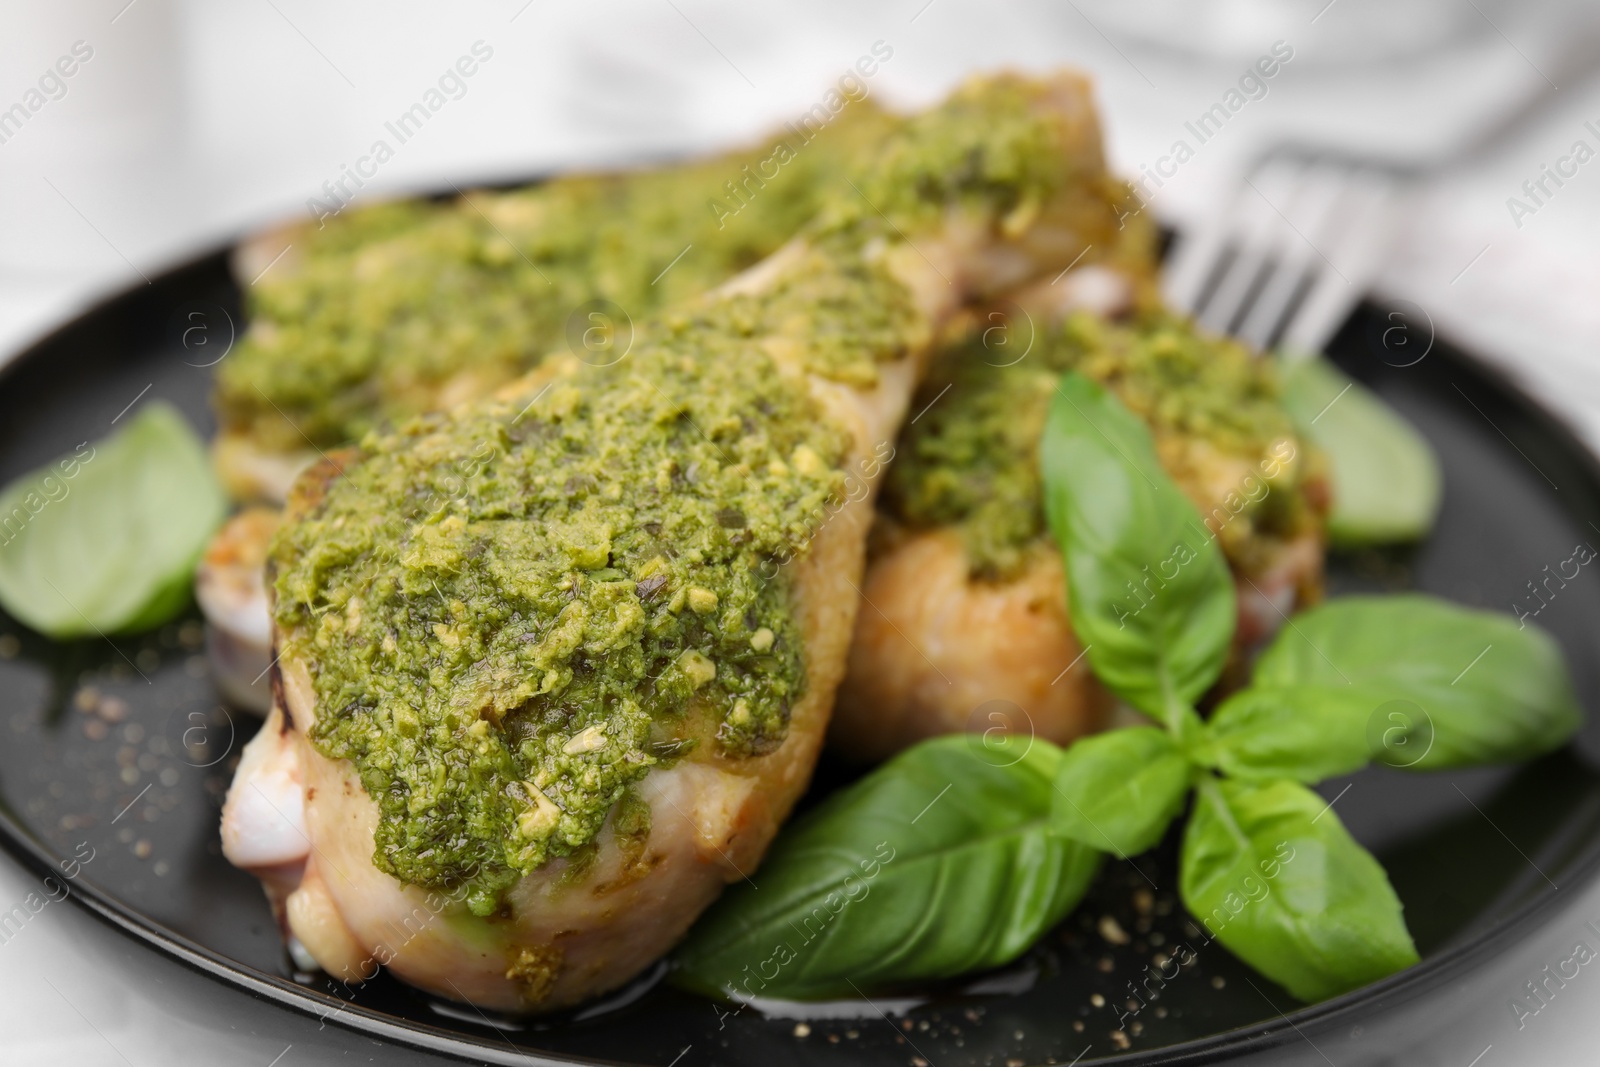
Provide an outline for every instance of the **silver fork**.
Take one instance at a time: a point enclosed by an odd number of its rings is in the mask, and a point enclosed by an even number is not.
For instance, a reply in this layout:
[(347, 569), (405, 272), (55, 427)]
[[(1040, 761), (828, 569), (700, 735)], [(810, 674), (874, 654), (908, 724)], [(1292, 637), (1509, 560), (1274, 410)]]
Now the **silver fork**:
[(1319, 353), (1369, 288), (1387, 250), (1411, 176), (1401, 168), (1324, 151), (1283, 145), (1261, 156), (1245, 169), (1223, 209), (1180, 237), (1163, 276), (1166, 301), (1214, 332), (1235, 335), (1262, 352), (1281, 345), (1289, 358)]

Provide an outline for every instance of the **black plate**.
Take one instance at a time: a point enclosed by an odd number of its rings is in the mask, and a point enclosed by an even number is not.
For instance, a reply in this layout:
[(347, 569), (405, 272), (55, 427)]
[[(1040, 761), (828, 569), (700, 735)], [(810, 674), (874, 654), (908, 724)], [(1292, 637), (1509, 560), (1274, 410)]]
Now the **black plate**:
[[(0, 615), (0, 629), (20, 643), (0, 669), (0, 834), (8, 850), (43, 875), (77, 852), (95, 854), (73, 883), (73, 898), (156, 952), (122, 941), (108, 951), (181, 993), (187, 1016), (249, 1013), (249, 1026), (326, 1048), (389, 1047), (389, 1062), (522, 1061), (524, 1052), (542, 1058), (695, 1066), (725, 1060), (782, 1064), (819, 1058), (864, 1064), (1049, 1062), (1198, 1063), (1267, 1051), (1278, 1063), (1315, 1039), (1319, 1054), (1339, 1048), (1341, 1064), (1363, 1060), (1468, 968), (1484, 966), (1553, 904), (1589, 882), (1600, 861), (1600, 678), (1588, 635), (1600, 631), (1600, 578), (1583, 573), (1559, 590), (1537, 619), (1563, 642), (1590, 720), (1575, 744), (1528, 767), (1413, 776), (1379, 767), (1323, 786), (1348, 826), (1387, 866), (1425, 962), (1402, 974), (1328, 1003), (1304, 1008), (1199, 934), (1175, 901), (1172, 841), (1132, 865), (1110, 864), (1079, 911), (1009, 969), (926, 994), (914, 1008), (881, 1001), (809, 1010), (804, 1037), (793, 1019), (729, 1010), (658, 983), (660, 969), (617, 998), (554, 1021), (489, 1020), (471, 1009), (439, 1004), (385, 977), (350, 994), (309, 978), (296, 981), (259, 888), (222, 859), (216, 827), (222, 794), (254, 719), (222, 708), (207, 676), (196, 615), (139, 639), (52, 644)], [(1366, 306), (1350, 320), (1332, 348), (1338, 361), (1404, 412), (1436, 445), (1445, 463), (1446, 496), (1436, 535), (1414, 552), (1373, 552), (1333, 561), (1334, 591), (1416, 588), (1506, 612), (1580, 542), (1600, 543), (1600, 469), (1569, 433), (1506, 382), (1442, 341), (1413, 312), (1404, 348), (1386, 310)], [(22, 355), (0, 375), (0, 483), (106, 432), (132, 400), (169, 399), (209, 435), (209, 368), (243, 321), (224, 255), (217, 253), (101, 306)], [(1187, 941), (1200, 960), (1139, 1013), (1129, 1049), (1112, 1039), (1129, 986), (1155, 955)], [(111, 724), (76, 707), (86, 686), (125, 705), (126, 719)], [(1114, 946), (1097, 932), (1103, 916), (1113, 917), (1134, 940)], [(825, 761), (812, 794), (837, 784), (847, 773)]]

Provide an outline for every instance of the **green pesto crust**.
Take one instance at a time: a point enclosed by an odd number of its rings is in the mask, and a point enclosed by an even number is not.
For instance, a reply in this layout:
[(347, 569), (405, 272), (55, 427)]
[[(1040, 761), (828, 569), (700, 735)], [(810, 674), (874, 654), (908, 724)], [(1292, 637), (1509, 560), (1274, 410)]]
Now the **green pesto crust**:
[(352, 759), (381, 811), (375, 862), (404, 882), (430, 887), (475, 883), (475, 908), (491, 908), (497, 892), (553, 857), (570, 855), (595, 838), (613, 804), (651, 768), (710, 738), (728, 756), (760, 754), (780, 744), (806, 675), (786, 571), (769, 580), (768, 559), (795, 554), (810, 540), (809, 519), (840, 491), (844, 437), (751, 339), (728, 334), (724, 323), (686, 317), (668, 325), (618, 368), (588, 368), (535, 394), (458, 417), (421, 417), (369, 437), (311, 514), (285, 527), (274, 546), (278, 624), (292, 636), (286, 650), (314, 664), (319, 713), (312, 740), (326, 756)]
[(252, 328), (218, 369), (215, 399), (221, 424), (271, 450), (290, 451), (357, 441), (372, 427), (487, 393), (539, 363), (549, 352), (583, 346), (592, 326), (620, 338), (655, 312), (707, 290), (769, 255), (811, 220), (854, 165), (900, 123), (865, 100), (853, 100), (809, 142), (784, 134), (792, 149), (771, 178), (748, 177), (747, 168), (771, 157), (771, 146), (685, 165), (620, 175), (563, 178), (513, 192), (472, 194), (446, 202), (410, 201), (354, 209), (296, 237), (295, 265), (267, 273), (249, 292)]
[(1056, 382), (1062, 373), (1074, 369), (1106, 385), (1162, 439), (1177, 437), (1203, 439), (1223, 454), (1257, 460), (1294, 434), (1271, 366), (1234, 341), (1205, 334), (1179, 316), (1149, 313), (1126, 325), (1113, 324), (1083, 311), (1041, 333), (1028, 357), (1006, 366), (975, 336), (943, 350), (922, 392), (926, 404), (948, 385), (948, 391), (904, 434), (885, 489), (884, 508), (900, 522), (913, 527), (957, 525), (963, 536), (974, 576), (1002, 580), (1018, 573), (1045, 533), (1037, 450)]

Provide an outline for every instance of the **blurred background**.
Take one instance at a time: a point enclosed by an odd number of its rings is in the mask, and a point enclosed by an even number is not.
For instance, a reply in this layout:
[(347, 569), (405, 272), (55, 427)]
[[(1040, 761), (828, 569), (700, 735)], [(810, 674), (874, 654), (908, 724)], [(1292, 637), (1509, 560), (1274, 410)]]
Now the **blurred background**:
[[(303, 217), (382, 138), (395, 150), (353, 194), (358, 201), (685, 155), (740, 143), (801, 112), (877, 41), (893, 51), (869, 86), (880, 101), (910, 106), (932, 101), (974, 70), (1076, 66), (1094, 74), (1113, 167), (1137, 179), (1185, 139), (1196, 151), (1154, 189), (1149, 207), (1181, 235), (1220, 217), (1247, 163), (1286, 141), (1374, 160), (1407, 175), (1405, 199), (1385, 220), (1370, 292), (1420, 309), (1419, 322), (1511, 372), (1600, 451), (1600, 160), (1600, 78), (1596, 78), (1600, 6), (1580, 0), (1018, 0), (1000, 6), (960, 0), (736, 4), (719, 0), (644, 0), (557, 6), (545, 0), (487, 0), (447, 5), (286, 0), (13, 0), (0, 9), (0, 363), (95, 301), (274, 221)], [(189, 1062), (188, 1048), (207, 1062), (258, 1062), (223, 1054), (248, 1020), (200, 1023), (143, 1012), (126, 975), (78, 952), (73, 929), (88, 917), (63, 907), (0, 956), (0, 1062)], [(1429, 1036), (1427, 1063), (1590, 1063), (1600, 1023), (1600, 981), (1566, 992), (1523, 1033), (1502, 998), (1465, 1006), (1476, 1021)], [(1293, 57), (1204, 144), (1187, 129), (1275, 45)], [(481, 60), (422, 129), (400, 144), (387, 128), (467, 53)], [(39, 966), (71, 984), (77, 1011), (31, 979)], [(21, 874), (0, 860), (0, 896), (25, 893)], [(1600, 921), (1600, 894), (1572, 914)], [(283, 1063), (317, 1062), (308, 1049)], [(95, 1026), (116, 1035), (114, 1054)]]

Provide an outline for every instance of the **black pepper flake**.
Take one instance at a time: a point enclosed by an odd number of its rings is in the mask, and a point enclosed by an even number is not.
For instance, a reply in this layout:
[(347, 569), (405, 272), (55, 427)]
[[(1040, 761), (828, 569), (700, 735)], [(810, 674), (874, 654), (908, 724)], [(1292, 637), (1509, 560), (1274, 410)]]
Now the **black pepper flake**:
[(635, 593), (642, 600), (649, 600), (667, 584), (668, 576), (664, 574), (655, 574), (637, 583), (635, 587)]
[(719, 525), (725, 528), (744, 528), (746, 524), (746, 518), (742, 512), (734, 508), (724, 508), (717, 511), (716, 518)]

